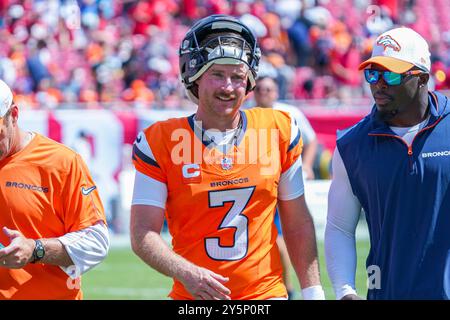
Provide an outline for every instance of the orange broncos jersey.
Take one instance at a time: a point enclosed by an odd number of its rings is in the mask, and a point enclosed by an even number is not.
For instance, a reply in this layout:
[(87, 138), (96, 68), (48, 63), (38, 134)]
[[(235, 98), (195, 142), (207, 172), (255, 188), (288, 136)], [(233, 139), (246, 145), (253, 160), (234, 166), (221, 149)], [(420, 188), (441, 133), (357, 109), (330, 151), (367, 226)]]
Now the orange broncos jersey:
[[(33, 239), (58, 237), (70, 232), (75, 232), (93, 225), (100, 220), (106, 223), (102, 205), (97, 190), (90, 191), (94, 185), (86, 166), (78, 154), (66, 147), (37, 133), (34, 138), (24, 149), (0, 162), (0, 227), (6, 226), (10, 229), (20, 231), (25, 237)], [(37, 263), (27, 265), (21, 269), (9, 269), (0, 266), (0, 299), (82, 299), (82, 292), (73, 280), (58, 266)], [(9, 245), (9, 238), (0, 230), (0, 242), (5, 246)]]
[[(194, 263), (231, 279), (224, 285), (230, 289), (232, 299), (264, 299), (288, 296), (282, 280), (282, 267), (276, 242), (277, 232), (273, 221), (277, 203), (278, 185), (281, 173), (290, 168), (302, 152), (302, 140), (298, 128), (287, 113), (271, 109), (255, 108), (241, 111), (242, 129), (229, 149), (220, 151), (214, 144), (203, 141), (202, 130), (195, 125), (193, 116), (157, 122), (138, 135), (133, 150), (133, 162), (138, 171), (167, 185), (166, 217), (172, 238), (173, 251)], [(193, 299), (181, 283), (175, 279), (171, 297), (175, 299)]]

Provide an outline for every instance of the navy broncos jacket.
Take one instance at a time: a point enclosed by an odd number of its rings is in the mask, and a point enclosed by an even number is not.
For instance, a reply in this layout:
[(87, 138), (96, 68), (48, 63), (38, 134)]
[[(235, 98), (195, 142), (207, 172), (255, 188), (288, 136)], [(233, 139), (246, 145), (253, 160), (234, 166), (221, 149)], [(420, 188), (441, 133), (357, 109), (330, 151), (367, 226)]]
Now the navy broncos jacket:
[(365, 266), (376, 266), (380, 268), (381, 284), (380, 289), (368, 289), (368, 299), (450, 299), (450, 119), (449, 115), (450, 107), (447, 97), (437, 92), (429, 92), (430, 118), (426, 126), (420, 130), (410, 145), (392, 131), (387, 124), (376, 119), (376, 106), (372, 112), (337, 140), (337, 146), (342, 157), (354, 194), (359, 200), (365, 212), (370, 235), (371, 248)]

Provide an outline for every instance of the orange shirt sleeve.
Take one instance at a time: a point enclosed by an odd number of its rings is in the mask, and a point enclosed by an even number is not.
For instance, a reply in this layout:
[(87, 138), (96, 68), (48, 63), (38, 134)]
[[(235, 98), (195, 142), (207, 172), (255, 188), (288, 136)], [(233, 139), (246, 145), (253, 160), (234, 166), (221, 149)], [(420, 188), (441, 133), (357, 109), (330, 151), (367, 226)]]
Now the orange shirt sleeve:
[(301, 155), (303, 147), (303, 142), (301, 132), (297, 124), (295, 118), (290, 116), (287, 112), (276, 110), (274, 110), (277, 126), (280, 132), (280, 151), (282, 174), (291, 167), (291, 166), (298, 158)]
[[(161, 148), (162, 141), (165, 141), (160, 130), (158, 130), (158, 125), (157, 123), (139, 133), (133, 145), (132, 160), (136, 170), (146, 175), (163, 183), (167, 183), (167, 178), (163, 168), (163, 164), (160, 157), (158, 157), (159, 148)], [(153, 140), (157, 142), (152, 144)]]
[(104, 210), (97, 187), (94, 183), (89, 171), (86, 165), (80, 156), (76, 154), (72, 161), (69, 171), (67, 174), (62, 193), (62, 198), (64, 210), (64, 223), (66, 232), (74, 232), (88, 227), (93, 225), (99, 221), (103, 221), (106, 225)]

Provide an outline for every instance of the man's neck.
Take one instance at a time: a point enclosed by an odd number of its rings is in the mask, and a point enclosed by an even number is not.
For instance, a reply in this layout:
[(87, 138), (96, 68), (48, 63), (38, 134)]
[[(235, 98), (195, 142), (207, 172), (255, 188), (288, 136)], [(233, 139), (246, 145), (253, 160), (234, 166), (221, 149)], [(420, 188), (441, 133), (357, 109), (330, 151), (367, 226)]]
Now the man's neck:
[(421, 94), (417, 101), (416, 101), (409, 106), (407, 111), (402, 114), (399, 114), (391, 119), (387, 121), (388, 125), (398, 127), (411, 127), (420, 123), (424, 121), (427, 117), (429, 113), (429, 107), (431, 107), (429, 104), (428, 93), (426, 94)]
[(271, 103), (260, 103), (256, 102), (256, 107), (265, 108), (273, 108), (273, 107), (275, 103), (275, 101)]
[(215, 118), (211, 116), (205, 116), (202, 112), (197, 112), (194, 117), (194, 121), (202, 121), (202, 129), (207, 130), (211, 129), (215, 129), (224, 132), (228, 130), (237, 128), (239, 124), (241, 116), (239, 110), (235, 114), (225, 117), (217, 117)]
[(17, 146), (16, 144), (14, 153), (16, 153), (22, 150), (30, 143), (34, 136), (34, 134), (28, 131), (19, 130), (18, 141), (18, 143), (16, 140)]

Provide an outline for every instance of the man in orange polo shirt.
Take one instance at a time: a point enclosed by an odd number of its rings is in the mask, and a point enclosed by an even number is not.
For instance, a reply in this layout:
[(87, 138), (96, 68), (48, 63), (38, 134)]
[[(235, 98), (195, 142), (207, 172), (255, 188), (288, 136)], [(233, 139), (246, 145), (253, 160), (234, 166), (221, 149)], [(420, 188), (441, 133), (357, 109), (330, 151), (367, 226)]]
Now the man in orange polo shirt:
[(0, 229), (0, 295), (0, 299), (82, 299), (79, 276), (98, 264), (105, 258), (109, 248), (109, 239), (103, 207), (98, 193), (87, 168), (79, 155), (72, 150), (39, 134), (22, 130), (18, 126), (19, 108), (14, 104), (11, 89), (0, 79)]

